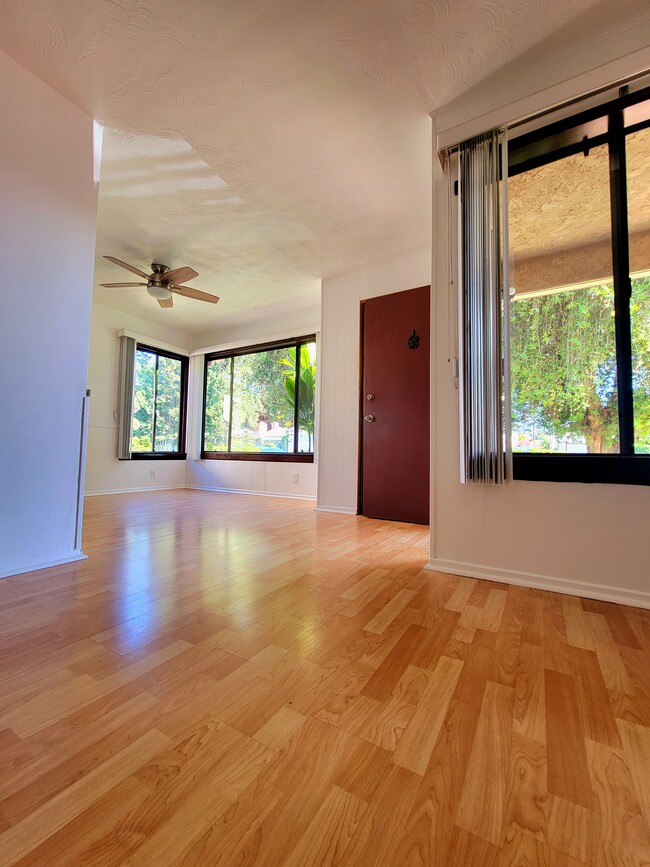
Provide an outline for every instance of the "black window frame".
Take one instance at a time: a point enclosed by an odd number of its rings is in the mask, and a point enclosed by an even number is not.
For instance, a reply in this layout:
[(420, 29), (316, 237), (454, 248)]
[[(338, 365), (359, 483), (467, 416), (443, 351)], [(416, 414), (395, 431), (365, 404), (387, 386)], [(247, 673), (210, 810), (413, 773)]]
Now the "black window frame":
[[(510, 177), (581, 152), (587, 155), (590, 148), (605, 144), (609, 150), (611, 236), (614, 296), (620, 453), (571, 455), (522, 452), (513, 452), (513, 476), (514, 480), (645, 485), (650, 485), (650, 455), (634, 454), (634, 431), (630, 303), (631, 287), (629, 256), (627, 194), (627, 175), (625, 141), (627, 135), (650, 126), (650, 119), (625, 127), (624, 111), (627, 107), (650, 99), (650, 87), (629, 94), (626, 88), (622, 88), (618, 98), (512, 139), (508, 151), (508, 173)], [(606, 118), (607, 131), (589, 136), (589, 124)]]
[(208, 460), (260, 461), (266, 462), (314, 463), (314, 452), (298, 452), (298, 436), (294, 435), (294, 451), (286, 453), (215, 451), (206, 451), (205, 446), (205, 435), (208, 365), (212, 360), (231, 359), (230, 386), (231, 392), (229, 430), (229, 446), (232, 432), (232, 424), (234, 377), (234, 358), (242, 356), (282, 349), (296, 349), (296, 394), (294, 412), (294, 431), (299, 431), (298, 421), (300, 386), (300, 347), (305, 344), (316, 342), (316, 334), (312, 334), (283, 340), (258, 344), (206, 354), (204, 360), (201, 436), (201, 459)]
[[(156, 355), (156, 374), (158, 369), (158, 358), (162, 356), (181, 362), (181, 395), (179, 421), (179, 451), (175, 452), (164, 451), (138, 452), (131, 450), (130, 460), (187, 460), (186, 443), (188, 385), (188, 378), (189, 360), (187, 356), (181, 355), (168, 350), (136, 342), (136, 352), (141, 351)], [(156, 411), (154, 394), (154, 406), (152, 438), (152, 444), (155, 444), (155, 427)]]

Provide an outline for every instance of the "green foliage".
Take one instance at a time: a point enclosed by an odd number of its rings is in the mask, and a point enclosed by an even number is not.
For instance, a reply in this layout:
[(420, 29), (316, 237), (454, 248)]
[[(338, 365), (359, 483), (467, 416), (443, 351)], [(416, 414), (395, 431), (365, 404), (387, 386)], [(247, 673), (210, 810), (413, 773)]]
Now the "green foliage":
[[(613, 288), (608, 284), (536, 297), (517, 299), (511, 306), (511, 367), (513, 418), (517, 427), (534, 426), (543, 434), (563, 438), (568, 435), (586, 441), (588, 452), (610, 452), (618, 450), (618, 426)], [(635, 279), (631, 309), (633, 324), (633, 354), (635, 401), (635, 429), (639, 448), (650, 447), (650, 279)]]
[(650, 454), (650, 276), (632, 280), (632, 292), (630, 306), (632, 325), (633, 385), (634, 393), (635, 449), (637, 453)]
[[(315, 419), (315, 386), (316, 382), (315, 343), (300, 345), (300, 374), (298, 415), (299, 429), (309, 435), (309, 449), (312, 449)], [(292, 348), (287, 351), (287, 355), (282, 361), (286, 399), (293, 416), (295, 412), (296, 392), (295, 372), (296, 368), (296, 349)]]
[[(181, 378), (181, 361), (160, 355), (158, 359), (158, 369), (156, 373), (156, 354), (139, 349), (136, 353), (133, 405), (133, 427), (131, 448), (133, 452), (152, 451), (174, 451), (178, 449), (178, 442), (180, 415)], [(156, 442), (152, 444), (155, 413)]]
[(207, 367), (206, 378), (205, 436), (205, 449), (209, 451), (226, 451), (228, 446), (228, 434), (230, 397), (231, 359), (217, 359), (210, 361)]

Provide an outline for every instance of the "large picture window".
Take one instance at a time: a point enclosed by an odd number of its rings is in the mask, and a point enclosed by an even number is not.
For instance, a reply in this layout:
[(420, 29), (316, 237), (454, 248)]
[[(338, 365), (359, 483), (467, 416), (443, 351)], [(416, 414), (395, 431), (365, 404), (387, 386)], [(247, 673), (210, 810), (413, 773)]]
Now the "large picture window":
[(158, 349), (138, 345), (135, 354), (135, 363), (131, 439), (131, 458), (185, 458), (185, 418), (187, 375), (187, 358)]
[(291, 341), (244, 348), (228, 352), (205, 355), (204, 402), (202, 457), (215, 459), (313, 461), (315, 416), (316, 338), (312, 335)]
[(623, 94), (619, 100), (511, 141), (509, 150), (510, 336), (513, 464), (515, 478), (636, 483), (650, 484), (650, 101), (646, 92), (632, 96)]

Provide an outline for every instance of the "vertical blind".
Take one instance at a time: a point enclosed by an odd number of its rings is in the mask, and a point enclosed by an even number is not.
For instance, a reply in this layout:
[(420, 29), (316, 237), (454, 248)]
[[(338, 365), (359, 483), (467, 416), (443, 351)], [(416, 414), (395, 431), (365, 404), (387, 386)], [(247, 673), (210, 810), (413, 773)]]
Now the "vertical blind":
[(118, 430), (117, 457), (121, 460), (128, 460), (131, 456), (131, 447), (134, 381), (135, 369), (136, 339), (125, 336), (120, 336), (120, 356), (118, 394)]
[(461, 385), (462, 448), (461, 477), (463, 482), (490, 485), (503, 484), (510, 476), (509, 393), (507, 387), (507, 341), (509, 293), (507, 289), (507, 159), (505, 134), (495, 130), (462, 143), (459, 148), (461, 260)]

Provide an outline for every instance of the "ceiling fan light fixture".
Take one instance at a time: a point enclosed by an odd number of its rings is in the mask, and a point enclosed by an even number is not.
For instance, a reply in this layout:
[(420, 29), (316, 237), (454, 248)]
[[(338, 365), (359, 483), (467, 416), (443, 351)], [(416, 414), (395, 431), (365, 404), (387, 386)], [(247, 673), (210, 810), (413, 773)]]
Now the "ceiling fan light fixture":
[(172, 291), (169, 289), (163, 286), (153, 284), (147, 287), (147, 291), (150, 296), (158, 300), (167, 300), (172, 297)]

